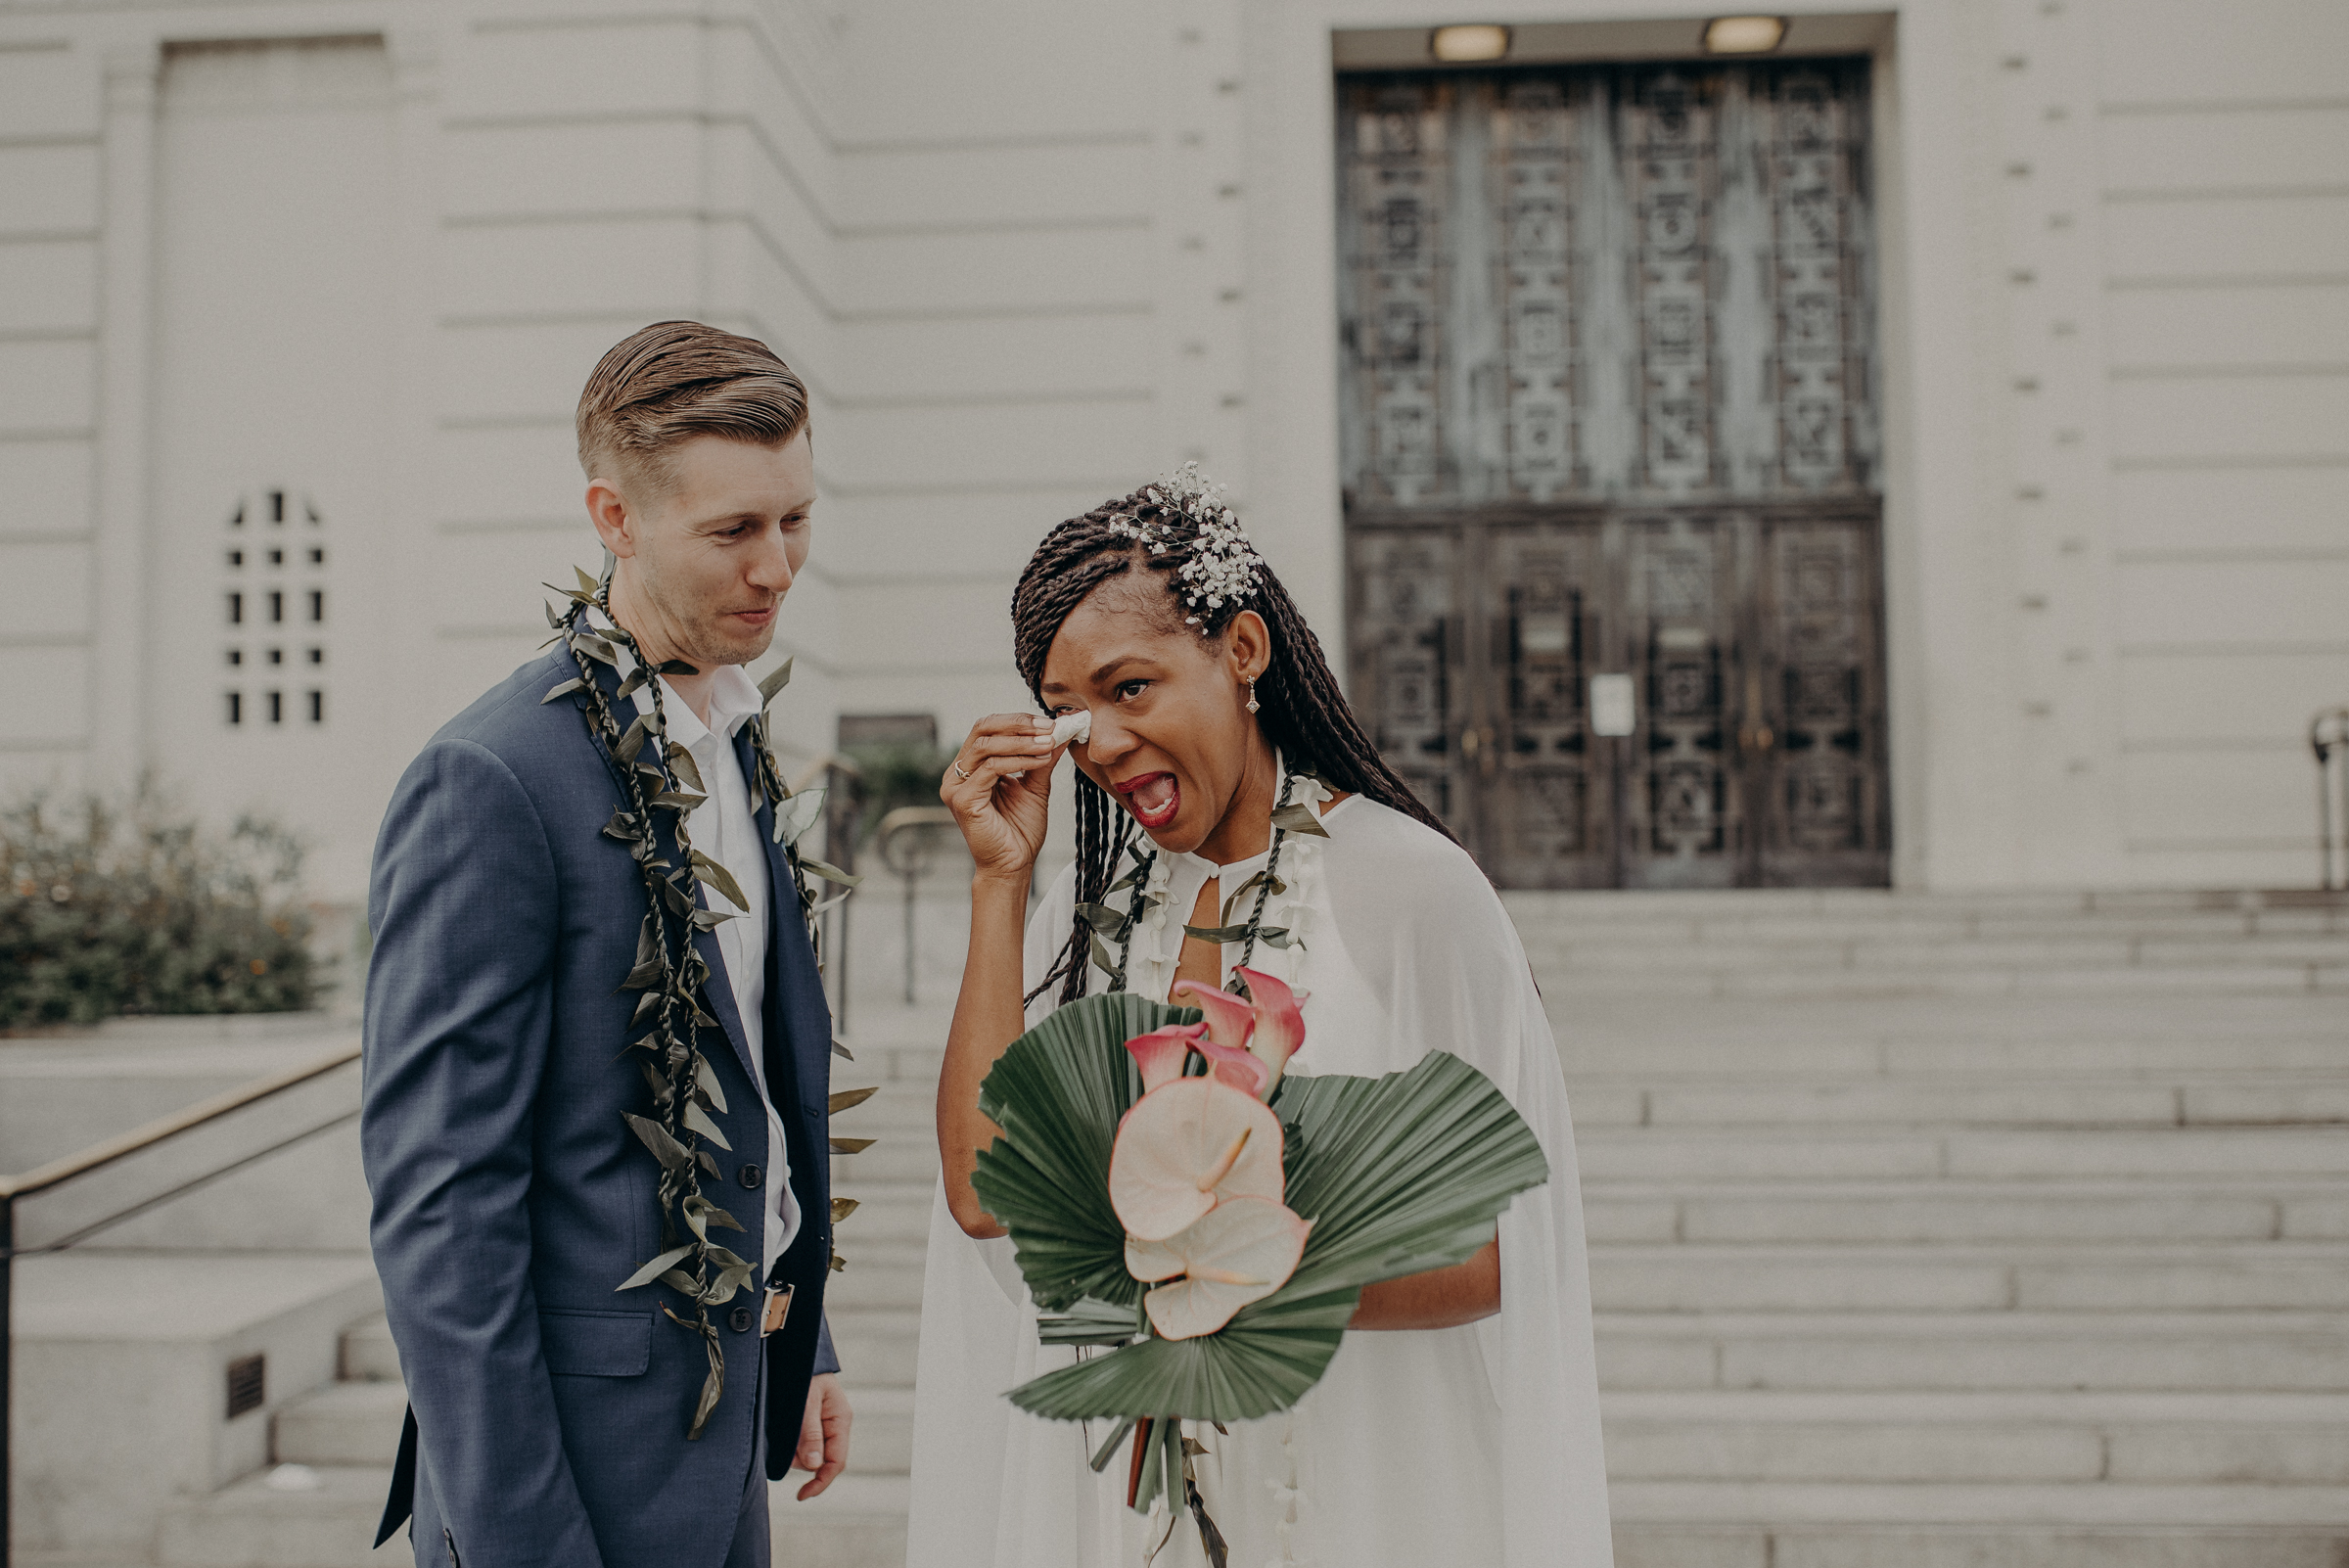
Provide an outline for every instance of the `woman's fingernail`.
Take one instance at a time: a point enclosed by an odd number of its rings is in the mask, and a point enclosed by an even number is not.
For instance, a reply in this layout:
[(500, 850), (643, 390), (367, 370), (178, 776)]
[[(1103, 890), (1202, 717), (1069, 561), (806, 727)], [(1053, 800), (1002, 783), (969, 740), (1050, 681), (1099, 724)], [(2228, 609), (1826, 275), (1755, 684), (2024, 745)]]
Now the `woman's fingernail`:
[(1055, 721), (1050, 715), (1032, 715), (1032, 724), (1038, 734), (1048, 734), (1054, 729)]

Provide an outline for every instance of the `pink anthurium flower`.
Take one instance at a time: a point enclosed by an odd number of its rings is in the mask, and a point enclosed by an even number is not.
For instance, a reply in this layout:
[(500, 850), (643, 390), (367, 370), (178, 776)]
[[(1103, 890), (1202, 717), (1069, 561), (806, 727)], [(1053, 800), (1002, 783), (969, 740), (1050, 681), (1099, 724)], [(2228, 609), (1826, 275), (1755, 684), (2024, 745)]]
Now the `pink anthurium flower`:
[(1170, 1000), (1188, 995), (1191, 1004), (1199, 1007), (1205, 1016), (1205, 1028), (1209, 1038), (1221, 1045), (1233, 1048), (1245, 1047), (1256, 1023), (1256, 1015), (1247, 1000), (1195, 981), (1178, 981), (1171, 988)]
[(1180, 1077), (1188, 1054), (1204, 1031), (1205, 1025), (1172, 1026), (1127, 1040), (1126, 1048), (1132, 1054), (1141, 1073), (1146, 1093)]
[[(1252, 1001), (1195, 982), (1177, 982), (1172, 991), (1174, 995), (1184, 995), (1204, 1012), (1208, 1038), (1221, 1047), (1246, 1047), (1267, 1070), (1254, 1092), (1267, 1099), (1285, 1072), (1285, 1063), (1304, 1043), (1305, 1030), (1301, 1009), (1311, 993), (1295, 992), (1274, 976), (1242, 967), (1234, 972), (1246, 982)], [(1197, 1046), (1213, 1060), (1222, 1060), (1203, 1042)]]
[(1210, 1061), (1212, 1077), (1260, 1099), (1267, 1092), (1269, 1073), (1264, 1063), (1251, 1051), (1218, 1043), (1210, 1038), (1195, 1040), (1192, 1045)]
[(1198, 1337), (1220, 1331), (1241, 1308), (1277, 1290), (1296, 1272), (1312, 1224), (1279, 1203), (1263, 1197), (1226, 1198), (1186, 1229), (1161, 1241), (1128, 1240), (1126, 1252), (1128, 1270), (1143, 1282), (1171, 1281), (1145, 1295), (1145, 1311), (1160, 1337), (1173, 1340)]
[(1130, 1238), (1160, 1241), (1189, 1226), (1222, 1201), (1245, 1196), (1280, 1201), (1285, 1195), (1281, 1127), (1269, 1109), (1251, 1094), (1212, 1078), (1181, 1078), (1145, 1094), (1127, 1115), (1117, 1133), (1108, 1176), (1112, 1206)]

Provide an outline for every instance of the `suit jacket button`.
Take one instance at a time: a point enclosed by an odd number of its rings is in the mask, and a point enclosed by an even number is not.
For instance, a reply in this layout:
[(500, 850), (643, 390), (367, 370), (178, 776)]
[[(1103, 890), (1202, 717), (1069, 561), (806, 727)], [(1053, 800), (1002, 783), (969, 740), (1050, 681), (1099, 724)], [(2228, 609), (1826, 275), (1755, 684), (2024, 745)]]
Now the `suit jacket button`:
[(743, 1188), (756, 1189), (761, 1185), (763, 1175), (762, 1168), (754, 1163), (745, 1163), (738, 1169), (738, 1179)]
[(729, 1320), (731, 1328), (738, 1333), (746, 1332), (752, 1327), (754, 1316), (752, 1310), (746, 1307), (737, 1307), (732, 1311)]

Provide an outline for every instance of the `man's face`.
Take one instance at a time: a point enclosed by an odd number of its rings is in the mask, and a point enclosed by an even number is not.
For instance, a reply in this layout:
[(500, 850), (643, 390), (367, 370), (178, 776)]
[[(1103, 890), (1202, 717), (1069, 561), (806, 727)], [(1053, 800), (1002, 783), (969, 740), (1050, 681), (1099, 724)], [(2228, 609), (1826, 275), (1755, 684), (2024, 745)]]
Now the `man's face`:
[(618, 529), (599, 527), (627, 577), (630, 609), (663, 650), (707, 671), (720, 665), (749, 663), (766, 651), (774, 634), (778, 611), (809, 550), (814, 485), (810, 442), (805, 430), (778, 449), (711, 436), (695, 437), (668, 452), (672, 485), (642, 508), (631, 506)]

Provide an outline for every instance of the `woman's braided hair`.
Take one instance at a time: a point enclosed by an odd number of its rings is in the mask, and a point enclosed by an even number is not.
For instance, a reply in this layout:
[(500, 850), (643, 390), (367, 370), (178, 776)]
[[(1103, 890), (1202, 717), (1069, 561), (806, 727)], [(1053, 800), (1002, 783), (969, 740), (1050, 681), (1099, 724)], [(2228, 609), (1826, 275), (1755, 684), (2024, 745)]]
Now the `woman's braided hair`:
[[(1038, 545), (1015, 587), (1012, 605), (1017, 669), (1038, 702), (1047, 651), (1068, 616), (1102, 583), (1142, 571), (1159, 574), (1167, 593), (1168, 623), (1219, 638), (1242, 610), (1256, 610), (1270, 630), (1270, 663), (1256, 684), (1257, 720), (1291, 769), (1310, 768), (1333, 791), (1365, 795), (1451, 838), (1452, 834), (1380, 756), (1344, 698), (1314, 634), (1268, 565), (1257, 562), (1253, 588), (1186, 606), (1183, 573), (1203, 541), (1200, 522), (1157, 497), (1164, 489), (1153, 486), (1106, 503), (1055, 527)], [(1077, 901), (1080, 906), (1101, 902), (1136, 831), (1132, 817), (1080, 771), (1077, 776)], [(1083, 995), (1091, 928), (1081, 913), (1062, 953), (1029, 999), (1060, 982), (1063, 1004)]]

